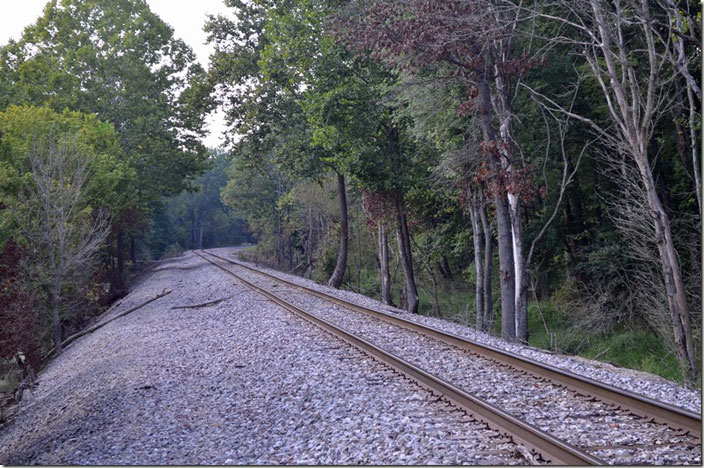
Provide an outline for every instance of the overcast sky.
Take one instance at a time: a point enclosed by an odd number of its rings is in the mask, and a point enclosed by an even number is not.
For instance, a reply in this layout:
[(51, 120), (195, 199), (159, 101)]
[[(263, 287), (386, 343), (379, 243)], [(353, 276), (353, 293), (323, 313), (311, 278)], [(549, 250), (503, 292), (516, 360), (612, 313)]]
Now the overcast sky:
[[(205, 46), (206, 36), (202, 29), (208, 14), (229, 14), (229, 9), (225, 7), (223, 0), (147, 0), (151, 10), (174, 28), (175, 35), (185, 41), (194, 51), (201, 64), (207, 68), (208, 59), (213, 47)], [(28, 25), (35, 22), (42, 12), (47, 0), (0, 0), (0, 45), (6, 44), (10, 38), (19, 39), (24, 28)], [(225, 129), (224, 119), (221, 113), (216, 113), (208, 119), (210, 133), (205, 137), (204, 142), (208, 147), (217, 147), (221, 142), (221, 136)]]

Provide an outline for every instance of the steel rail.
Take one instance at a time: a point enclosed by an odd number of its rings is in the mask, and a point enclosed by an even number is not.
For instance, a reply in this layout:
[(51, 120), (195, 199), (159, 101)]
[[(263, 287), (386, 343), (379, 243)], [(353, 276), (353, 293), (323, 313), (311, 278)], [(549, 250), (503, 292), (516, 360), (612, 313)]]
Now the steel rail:
[(248, 287), (289, 311), (327, 331), (415, 381), (420, 385), (445, 398), (457, 406), (485, 423), (492, 429), (507, 434), (513, 441), (524, 445), (544, 459), (558, 465), (605, 465), (604, 461), (578, 449), (570, 444), (547, 433), (515, 417), (492, 404), (467, 393), (461, 389), (386, 351), (365, 340), (350, 333), (325, 320), (305, 311), (270, 292), (252, 283), (210, 259), (194, 251), (197, 255), (233, 277)]
[(388, 313), (358, 305), (319, 291), (294, 283), (239, 262), (204, 250), (208, 255), (244, 268), (274, 280), (305, 291), (320, 298), (359, 312), (374, 316), (389, 323), (430, 336), (444, 342), (486, 357), (517, 369), (562, 385), (578, 393), (588, 395), (626, 410), (638, 416), (656, 421), (685, 432), (701, 440), (702, 422), (700, 414), (623, 389), (540, 362), (429, 326), (420, 324)]

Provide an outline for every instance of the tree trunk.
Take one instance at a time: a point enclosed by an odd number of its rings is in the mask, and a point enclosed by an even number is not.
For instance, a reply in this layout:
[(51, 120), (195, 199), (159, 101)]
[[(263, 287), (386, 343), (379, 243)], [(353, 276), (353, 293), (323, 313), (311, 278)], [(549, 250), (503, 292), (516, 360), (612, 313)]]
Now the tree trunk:
[[(511, 224), (505, 188), (501, 185), (493, 192), (493, 201), (495, 206), (497, 225), (497, 238), (499, 259), (500, 291), (502, 318), (502, 337), (509, 341), (515, 341), (515, 284)], [(480, 77), (479, 90), (481, 123), (484, 139), (486, 143), (496, 142), (496, 133), (493, 126), (492, 117), (491, 92), (486, 72)], [(493, 154), (487, 154), (491, 175), (495, 180), (499, 180), (499, 165)]]
[(476, 322), (476, 328), (481, 331), (484, 330), (484, 288), (485, 284), (484, 279), (484, 270), (482, 260), (482, 231), (480, 230), (479, 209), (479, 204), (477, 190), (473, 188), (470, 209), (470, 215), (472, 226), (474, 253), (474, 259), (476, 275), (475, 298)]
[(337, 175), (339, 198), (340, 220), (340, 241), (336, 267), (328, 282), (328, 285), (337, 288), (341, 286), (347, 265), (348, 243), (348, 218), (346, 194), (345, 179), (343, 175), (339, 173)]
[(133, 234), (131, 237), (130, 235), (130, 259), (133, 265), (137, 266), (136, 245), (136, 240)]
[(61, 280), (56, 277), (52, 289), (52, 314), (54, 326), (54, 338), (55, 356), (61, 355), (62, 349), (62, 327), (60, 313)]
[(512, 239), (514, 264), (515, 278), (515, 336), (517, 340), (523, 343), (527, 343), (528, 339), (527, 320), (527, 271), (524, 253), (523, 230), (521, 215), (521, 206), (516, 196), (509, 194), (509, 206), (511, 211)]
[(484, 284), (483, 288), (484, 292), (484, 312), (483, 323), (484, 327), (483, 331), (491, 332), (493, 330), (494, 318), (493, 306), (492, 285), (493, 259), (493, 247), (491, 227), (488, 219), (486, 203), (482, 191), (479, 189), (479, 193), (480, 208), (479, 213), (482, 226), (484, 241), (484, 275), (483, 273)]
[(279, 267), (283, 266), (284, 258), (283, 251), (282, 228), (282, 224), (281, 213), (277, 210), (276, 214), (277, 226), (276, 225), (275, 242), (276, 257), (277, 266)]
[(108, 237), (106, 242), (107, 252), (107, 258), (108, 268), (110, 283), (110, 294), (112, 298), (116, 297), (118, 288), (117, 271), (116, 260), (116, 256), (114, 243), (112, 238), (115, 233), (111, 233)]
[(379, 222), (378, 227), (379, 241), (379, 256), (380, 264), (381, 286), (381, 294), (383, 303), (390, 305), (392, 304), (391, 288), (391, 283), (389, 265), (388, 238), (386, 227), (383, 222)]
[[(693, 173), (695, 189), (699, 210), (700, 218), (702, 213), (702, 202), (701, 198), (702, 194), (700, 158), (701, 154), (698, 148), (697, 142), (698, 132), (698, 122), (701, 117), (697, 111), (697, 106), (701, 107), (701, 89), (696, 78), (693, 77), (686, 65), (686, 57), (685, 40), (678, 38), (679, 40), (672, 42), (676, 49), (676, 59), (674, 56), (674, 65), (684, 80), (687, 93), (688, 109), (689, 113), (688, 120), (690, 147), (692, 158)], [(684, 33), (684, 29), (692, 26), (687, 26), (688, 21), (683, 16), (678, 2), (672, 1), (666, 2), (666, 9), (671, 22), (670, 27), (673, 27), (676, 34)], [(696, 46), (701, 51), (701, 39)]]
[(442, 258), (441, 262), (439, 263), (440, 271), (444, 278), (452, 280), (454, 276), (448, 260), (446, 255), (443, 255)]
[(635, 158), (646, 191), (648, 206), (652, 214), (655, 230), (656, 240), (666, 289), (666, 293), (672, 321), (677, 355), (685, 371), (688, 384), (694, 384), (697, 374), (695, 347), (693, 341), (691, 323), (684, 285), (677, 253), (674, 246), (669, 219), (658, 195), (650, 166), (646, 155), (640, 155)]
[(510, 218), (506, 198), (503, 194), (496, 194), (494, 198), (494, 203), (496, 211), (497, 229), (497, 239), (499, 258), (500, 294), (502, 318), (502, 337), (509, 341), (515, 341), (515, 278), (513, 256), (512, 238)]
[(312, 207), (308, 207), (308, 235), (306, 245), (306, 267), (304, 271), (304, 277), (307, 275), (310, 280), (312, 273), (312, 256), (313, 234), (313, 224)]
[(289, 272), (293, 272), (295, 264), (294, 257), (293, 243), (292, 240), (291, 235), (287, 236), (287, 254), (288, 270)]
[(124, 232), (121, 230), (119, 230), (116, 235), (116, 252), (117, 260), (116, 283), (116, 288), (120, 294), (124, 294), (125, 284), (125, 273), (124, 275), (125, 257)]
[(548, 271), (541, 271), (538, 277), (536, 295), (536, 300), (540, 299), (541, 300), (547, 298), (549, 293), (548, 290)]
[(701, 167), (700, 162), (701, 155), (697, 145), (697, 114), (695, 106), (695, 101), (691, 87), (687, 87), (687, 91), (689, 106), (689, 118), (690, 146), (692, 157), (693, 170), (695, 185), (695, 191), (698, 203), (700, 219), (701, 221), (702, 211), (702, 186), (700, 176)]
[(202, 216), (203, 215), (199, 216), (198, 224), (198, 228), (197, 243), (198, 249), (203, 249), (203, 240), (204, 224), (204, 220)]
[(653, 32), (648, 1), (643, 0), (635, 5), (638, 9), (638, 19), (643, 30), (648, 58), (649, 72), (647, 80), (647, 88), (637, 81), (635, 71), (626, 58), (628, 52), (620, 38), (620, 23), (616, 23), (616, 30), (609, 29), (615, 25), (610, 17), (606, 14), (600, 1), (590, 0), (594, 20), (599, 34), (594, 48), (600, 51), (607, 72), (605, 77), (594, 59), (590, 60), (590, 65), (607, 99), (606, 104), (619, 129), (622, 142), (627, 145), (628, 150), (638, 166), (641, 181), (645, 190), (646, 203), (652, 218), (669, 309), (672, 321), (676, 351), (689, 385), (694, 383), (698, 370), (695, 364), (695, 354), (688, 305), (678, 257), (672, 237), (669, 218), (657, 193), (652, 171), (649, 163), (647, 150), (655, 117), (661, 112), (658, 102), (659, 76), (661, 65), (656, 48), (656, 38)]
[(411, 248), (404, 203), (401, 193), (397, 191), (395, 195), (395, 206), (397, 218), (397, 238), (402, 267), (404, 272), (406, 288), (405, 286), (406, 311), (413, 313), (418, 313), (419, 298), (414, 277)]
[[(502, 188), (506, 195), (508, 204), (511, 234), (512, 247), (514, 286), (514, 334), (503, 332), (505, 338), (515, 338), (522, 342), (527, 342), (527, 306), (526, 295), (527, 291), (526, 276), (527, 265), (525, 261), (521, 202), (517, 193), (512, 193), (512, 184)], [(502, 73), (493, 73), (495, 89), (489, 101), (493, 106), (499, 125), (498, 139), (502, 145), (497, 145), (497, 156), (501, 156), (500, 161), (501, 167), (508, 177), (514, 177), (516, 172), (515, 168), (516, 154), (513, 150), (512, 124), (513, 120), (512, 96), (513, 92), (510, 78)], [(493, 47), (499, 61), (508, 59), (508, 49), (504, 49), (498, 40)], [(509, 323), (502, 320), (502, 325)]]
[(433, 297), (433, 309), (435, 314), (439, 317), (441, 316), (439, 303), (437, 281), (431, 265), (429, 262), (426, 262), (426, 266), (431, 281)]
[[(49, 266), (54, 276), (51, 287), (52, 316), (54, 328), (54, 344), (56, 356), (60, 355), (62, 350), (62, 335), (60, 311), (60, 303), (61, 285), (63, 281), (62, 275), (59, 266), (61, 262), (58, 255), (54, 252), (49, 252)], [(49, 236), (49, 228), (45, 222), (45, 236)]]
[(357, 287), (358, 291), (361, 291), (361, 273), (363, 265), (362, 250), (362, 242), (361, 229), (358, 227), (356, 235), (358, 243), (358, 257), (357, 280)]
[(196, 236), (197, 228), (197, 223), (195, 213), (193, 208), (189, 208), (189, 215), (191, 223), (190, 234), (190, 243), (189, 248), (197, 248), (197, 234)]

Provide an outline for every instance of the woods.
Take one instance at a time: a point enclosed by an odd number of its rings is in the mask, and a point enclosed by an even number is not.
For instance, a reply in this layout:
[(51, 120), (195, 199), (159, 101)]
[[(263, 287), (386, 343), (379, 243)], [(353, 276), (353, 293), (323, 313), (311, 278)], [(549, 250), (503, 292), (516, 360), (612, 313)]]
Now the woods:
[[(149, 10), (144, 1), (117, 2), (54, 1), (47, 4), (40, 19), (26, 28), (21, 38), (2, 47), (0, 51), (0, 156), (1, 190), (0, 243), (8, 259), (1, 282), (9, 294), (3, 308), (2, 358), (8, 359), (22, 351), (36, 368), (51, 342), (58, 355), (63, 338), (83, 327), (99, 307), (126, 293), (127, 267), (135, 265), (137, 250), (161, 254), (149, 236), (166, 198), (185, 190), (210, 163), (199, 137), (203, 135), (203, 110), (209, 105), (197, 91), (197, 82), (205, 75), (188, 46), (173, 36), (173, 30)], [(17, 335), (32, 338), (17, 342)]]
[[(195, 248), (255, 242), (249, 258), (332, 286), (358, 291), (411, 312), (449, 318), (516, 342), (623, 363), (623, 347), (637, 362), (629, 364), (701, 387), (701, 5), (685, 0), (562, 1), (458, 0), (431, 2), (416, 0), (224, 0), (232, 16), (211, 16), (203, 26), (214, 49), (207, 69), (196, 61), (193, 51), (141, 0), (98, 1), (54, 0), (23, 34), (0, 49), (0, 317), (0, 358), (9, 359), (21, 350), (38, 365), (40, 350), (61, 352), (61, 340), (81, 329), (92, 312), (126, 293), (127, 271), (141, 262)], [(226, 112), (227, 140), (220, 149), (204, 148), (205, 117), (217, 107)]]
[[(656, 334), (677, 358), (684, 380), (696, 382), (701, 338), (700, 249), (699, 156), (690, 151), (700, 146), (700, 107), (695, 79), (700, 70), (699, 9), (685, 2), (524, 2), (495, 1), (310, 1), (231, 3), (236, 20), (214, 17), (205, 25), (215, 47), (208, 80), (223, 102), (229, 102), (228, 123), (243, 138), (230, 146), (237, 180), (266, 172), (277, 209), (269, 214), (270, 230), (260, 229), (257, 256), (288, 270), (305, 261), (305, 274), (339, 287), (341, 267), (358, 256), (358, 265), (348, 264), (342, 287), (358, 289), (413, 312), (453, 315), (462, 308), (438, 303), (456, 287), (471, 292), (472, 321), (478, 328), (494, 332), (494, 316), (504, 339), (530, 342), (529, 329), (543, 328), (554, 339), (540, 310), (544, 304), (562, 309), (563, 320), (575, 322), (571, 333), (597, 336), (626, 329)], [(323, 213), (306, 199), (290, 196), (311, 183), (326, 188), (330, 202)], [(292, 210), (325, 216), (334, 227), (322, 240)], [(254, 205), (241, 206), (228, 186), (222, 196), (253, 224)]]

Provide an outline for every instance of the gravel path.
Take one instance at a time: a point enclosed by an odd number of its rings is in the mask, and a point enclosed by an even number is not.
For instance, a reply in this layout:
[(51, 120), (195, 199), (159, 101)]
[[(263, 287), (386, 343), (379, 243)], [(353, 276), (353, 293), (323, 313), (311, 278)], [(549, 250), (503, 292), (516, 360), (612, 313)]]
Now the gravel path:
[[(104, 315), (105, 320), (169, 288), (174, 292), (76, 341), (39, 376), (39, 387), (23, 400), (18, 417), (0, 429), (0, 464), (524, 464), (509, 441), (358, 351), (254, 294), (189, 252), (185, 256), (160, 263), (134, 291)], [(171, 308), (199, 304), (223, 298), (222, 302), (199, 308)]]

